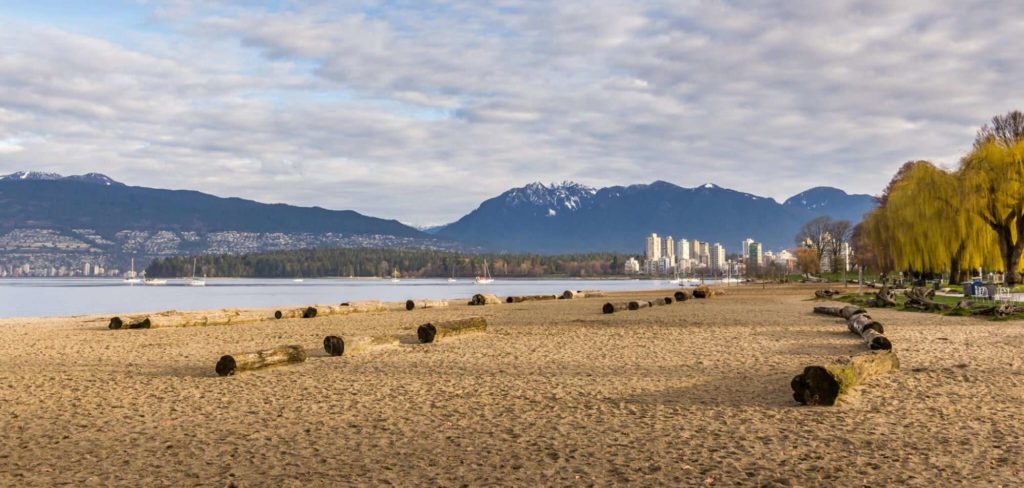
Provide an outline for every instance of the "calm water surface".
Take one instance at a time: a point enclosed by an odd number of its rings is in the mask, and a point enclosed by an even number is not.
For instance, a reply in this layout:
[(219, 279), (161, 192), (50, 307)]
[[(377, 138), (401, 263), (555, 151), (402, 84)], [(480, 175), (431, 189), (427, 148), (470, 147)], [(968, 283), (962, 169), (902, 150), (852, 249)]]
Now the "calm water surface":
[(503, 297), (510, 295), (554, 294), (569, 289), (590, 289), (612, 291), (675, 288), (665, 280), (553, 280), (499, 279), (489, 285), (475, 285), (471, 279), (462, 279), (455, 283), (449, 283), (444, 279), (404, 279), (397, 283), (384, 279), (307, 279), (300, 283), (287, 279), (208, 279), (206, 287), (189, 287), (181, 280), (169, 280), (165, 286), (126, 285), (119, 279), (58, 279), (26, 278), (22, 279), (0, 279), (0, 317), (23, 317), (56, 316), (173, 310), (274, 307), (279, 306), (338, 303), (355, 300), (397, 301), (409, 299), (467, 299), (477, 293), (493, 293)]

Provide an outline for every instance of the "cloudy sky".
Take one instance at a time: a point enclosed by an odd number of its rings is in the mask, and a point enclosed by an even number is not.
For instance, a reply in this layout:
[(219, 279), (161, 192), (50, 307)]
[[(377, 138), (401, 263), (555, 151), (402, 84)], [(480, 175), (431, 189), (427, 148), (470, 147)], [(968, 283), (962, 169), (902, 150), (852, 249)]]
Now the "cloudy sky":
[(690, 187), (707, 182), (781, 199), (812, 186), (827, 185), (875, 195), (904, 160), (929, 159), (950, 166), (969, 147), (976, 129), (994, 115), (1024, 106), (1024, 60), (1018, 47), (1024, 36), (1024, 3), (1011, 1), (785, 1), (602, 1), (598, 2), (470, 1), (113, 1), (4, 0), (0, 5), (0, 174), (25, 169), (73, 174), (96, 171), (132, 185), (196, 189), (220, 195), (358, 211), (420, 225), (453, 221), (488, 197), (532, 181), (572, 180), (594, 186), (643, 183), (659, 179)]

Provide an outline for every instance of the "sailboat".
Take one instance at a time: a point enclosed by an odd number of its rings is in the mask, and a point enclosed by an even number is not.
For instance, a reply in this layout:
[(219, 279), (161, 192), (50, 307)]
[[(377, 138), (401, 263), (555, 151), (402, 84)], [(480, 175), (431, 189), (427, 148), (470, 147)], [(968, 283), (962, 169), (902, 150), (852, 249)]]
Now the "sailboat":
[(196, 278), (196, 266), (197, 262), (194, 257), (193, 267), (193, 271), (191, 279), (187, 282), (188, 286), (192, 286), (201, 287), (206, 285), (205, 279), (200, 279)]
[(132, 285), (137, 284), (142, 282), (142, 280), (138, 278), (134, 268), (134, 257), (131, 260), (131, 268), (129, 272), (125, 276), (123, 282), (127, 284)]
[(144, 271), (142, 275), (144, 285), (153, 286), (166, 285), (167, 281), (166, 279), (152, 278), (147, 278)]
[(457, 279), (455, 277), (455, 266), (452, 267), (452, 272), (451, 277), (450, 277), (447, 279), (448, 283), (453, 283), (457, 282)]
[(494, 282), (494, 280), (491, 276), (489, 272), (486, 259), (484, 261), (483, 268), (484, 272), (483, 276), (478, 276), (474, 279), (476, 284), (489, 284)]
[(397, 283), (401, 281), (399, 277), (399, 272), (397, 268), (393, 271), (391, 281), (393, 283)]
[(673, 280), (669, 280), (670, 285), (671, 284), (680, 284), (682, 280), (681, 280), (679, 276), (678, 269), (675, 269), (674, 276)]

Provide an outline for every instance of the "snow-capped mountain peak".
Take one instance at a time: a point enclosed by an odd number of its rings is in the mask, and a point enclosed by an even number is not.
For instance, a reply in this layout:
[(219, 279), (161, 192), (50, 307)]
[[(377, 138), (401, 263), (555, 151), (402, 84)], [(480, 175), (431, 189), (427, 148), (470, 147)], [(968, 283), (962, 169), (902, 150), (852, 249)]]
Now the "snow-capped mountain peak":
[(581, 208), (597, 193), (596, 189), (573, 182), (566, 181), (558, 184), (554, 183), (547, 185), (540, 182), (531, 183), (523, 187), (510, 190), (505, 195), (505, 205), (512, 207), (516, 207), (525, 205), (543, 207), (547, 209), (546, 215), (555, 216), (559, 210), (573, 211)]
[(82, 175), (75, 175), (65, 176), (55, 173), (28, 171), (19, 171), (8, 175), (0, 176), (0, 181), (75, 181), (85, 183), (98, 184), (106, 186), (117, 185), (122, 184), (105, 175), (98, 173), (89, 173)]

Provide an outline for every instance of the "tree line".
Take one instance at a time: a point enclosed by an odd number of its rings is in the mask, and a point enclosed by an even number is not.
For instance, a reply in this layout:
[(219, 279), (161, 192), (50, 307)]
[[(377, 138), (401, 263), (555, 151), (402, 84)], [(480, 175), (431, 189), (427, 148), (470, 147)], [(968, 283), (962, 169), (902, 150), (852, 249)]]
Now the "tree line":
[(879, 199), (879, 204), (854, 231), (853, 239), (858, 250), (858, 260), (863, 264), (875, 266), (884, 271), (911, 271), (927, 273), (948, 273), (951, 282), (962, 282), (970, 271), (980, 268), (1004, 273), (1007, 284), (1020, 284), (1021, 257), (1024, 246), (1024, 115), (1019, 110), (995, 117), (978, 131), (972, 147), (953, 169), (942, 168), (928, 161), (914, 161), (904, 164), (890, 182)]
[(470, 277), (482, 275), (486, 259), (490, 274), (499, 277), (532, 277), (553, 276), (590, 277), (622, 274), (623, 265), (629, 256), (616, 253), (590, 253), (549, 256), (533, 254), (480, 254), (466, 255), (442, 251), (405, 249), (355, 248), (334, 248), (283, 251), (238, 255), (230, 254), (157, 258), (145, 269), (148, 277), (191, 277), (194, 258), (196, 262), (196, 275), (214, 277), (290, 278), (341, 277), (389, 277), (395, 274), (405, 277)]

